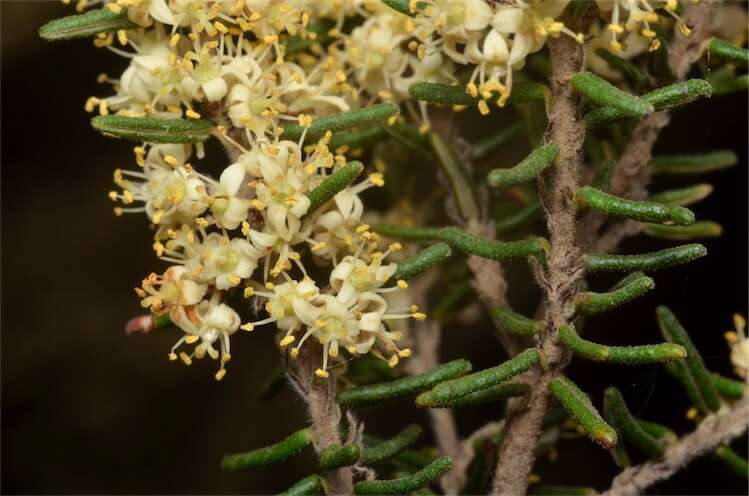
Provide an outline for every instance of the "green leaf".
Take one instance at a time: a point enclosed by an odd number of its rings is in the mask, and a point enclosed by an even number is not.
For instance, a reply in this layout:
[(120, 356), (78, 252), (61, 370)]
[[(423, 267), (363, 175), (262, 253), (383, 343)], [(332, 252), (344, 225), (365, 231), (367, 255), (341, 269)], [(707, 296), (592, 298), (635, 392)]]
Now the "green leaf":
[(733, 78), (721, 80), (710, 84), (713, 84), (713, 95), (723, 95), (738, 92), (746, 92), (749, 88), (749, 75), (745, 74)]
[(387, 400), (408, 396), (412, 396), (431, 388), (441, 382), (463, 375), (471, 370), (471, 364), (466, 360), (459, 359), (441, 365), (425, 373), (407, 377), (388, 382), (349, 389), (338, 393), (337, 398), (342, 405), (360, 405), (381, 402)]
[(453, 254), (450, 246), (444, 243), (436, 243), (423, 249), (415, 255), (399, 263), (398, 264), (398, 269), (391, 279), (394, 280), (407, 280), (447, 260)]
[(457, 209), (463, 218), (467, 220), (479, 218), (479, 212), (473, 192), (467, 180), (465, 171), (462, 166), (458, 163), (456, 155), (450, 147), (437, 134), (433, 133), (429, 136), (432, 148), (437, 158), (438, 163), (447, 177)]
[(700, 201), (710, 195), (714, 189), (712, 185), (705, 183), (701, 183), (683, 188), (665, 191), (651, 195), (648, 200), (670, 206), (686, 206)]
[(374, 231), (388, 238), (410, 241), (426, 241), (438, 239), (441, 228), (433, 227), (408, 226), (391, 224), (378, 224), (372, 227)]
[(490, 137), (476, 143), (471, 148), (471, 157), (475, 160), (483, 158), (492, 152), (505, 145), (522, 132), (524, 131), (525, 125), (521, 120), (508, 126), (498, 133)]
[(697, 385), (694, 381), (688, 370), (686, 362), (682, 361), (675, 361), (664, 364), (666, 371), (680, 382), (686, 393), (692, 405), (696, 407), (701, 412), (705, 414), (709, 413), (709, 409), (706, 404)]
[(650, 457), (655, 458), (659, 458), (663, 455), (665, 448), (663, 444), (644, 430), (630, 412), (619, 390), (613, 387), (608, 387), (604, 393), (604, 412), (607, 420), (620, 432), (629, 443), (637, 447)]
[(579, 92), (585, 95), (598, 105), (605, 106), (616, 109), (628, 116), (636, 118), (641, 118), (651, 113), (655, 110), (653, 105), (638, 97), (621, 90), (604, 79), (594, 74), (587, 72), (582, 72), (572, 76), (571, 81), (572, 86)]
[(718, 237), (722, 235), (723, 229), (721, 225), (715, 222), (709, 221), (698, 221), (691, 225), (687, 226), (675, 226), (647, 225), (644, 230), (645, 234), (656, 238), (683, 241), (687, 241)]
[(502, 329), (512, 334), (529, 337), (541, 332), (544, 328), (544, 322), (534, 320), (517, 313), (508, 308), (496, 308), (491, 311), (492, 316), (498, 321)]
[(578, 293), (575, 297), (575, 303), (578, 310), (585, 316), (590, 316), (606, 312), (631, 301), (643, 295), (654, 288), (655, 284), (652, 278), (643, 275), (627, 282), (628, 283), (617, 289), (606, 293), (586, 292)]
[(228, 471), (236, 471), (249, 468), (266, 467), (286, 460), (300, 451), (305, 447), (311, 444), (311, 431), (308, 429), (303, 429), (293, 434), (277, 444), (244, 453), (228, 455), (223, 458), (222, 465), (222, 469)]
[(653, 158), (653, 172), (656, 174), (699, 174), (721, 170), (738, 164), (738, 156), (733, 150), (718, 150), (712, 152), (697, 154), (658, 155)]
[(741, 381), (728, 378), (716, 373), (711, 373), (712, 382), (719, 395), (729, 399), (741, 399), (747, 394), (748, 388), (747, 384)]
[(512, 168), (504, 169), (495, 169), (490, 172), (487, 177), (487, 181), (490, 186), (497, 188), (506, 188), (534, 180), (547, 168), (552, 165), (559, 151), (558, 146), (553, 143), (549, 143), (536, 149), (518, 164)]
[(276, 367), (271, 373), (271, 374), (263, 384), (258, 388), (257, 397), (260, 401), (265, 402), (269, 401), (276, 397), (286, 386), (286, 378), (284, 370), (282, 367)]
[(378, 126), (352, 131), (344, 133), (339, 133), (333, 136), (329, 145), (329, 149), (337, 153), (345, 147), (349, 150), (366, 149), (379, 142), (384, 140), (388, 135), (382, 127)]
[(651, 271), (690, 262), (707, 254), (706, 248), (700, 244), (687, 244), (654, 252), (632, 255), (586, 254), (586, 261), (588, 273), (607, 272), (630, 272), (638, 270)]
[(606, 449), (614, 447), (617, 443), (617, 436), (615, 431), (601, 416), (585, 393), (579, 387), (566, 377), (560, 376), (550, 381), (548, 388), (566, 410), (581, 426), (592, 440)]
[(356, 161), (352, 161), (344, 165), (328, 176), (315, 188), (308, 194), (310, 200), (310, 204), (307, 213), (309, 215), (332, 199), (340, 192), (349, 186), (362, 172), (364, 168), (363, 163)]
[(284, 492), (281, 496), (309, 496), (325, 494), (325, 491), (323, 487), (322, 480), (318, 475), (313, 474), (299, 481)]
[(417, 397), (416, 402), (418, 406), (435, 406), (455, 401), (461, 397), (500, 384), (529, 369), (539, 361), (538, 351), (534, 349), (529, 349), (497, 366), (438, 384), (430, 391), (423, 393)]
[(457, 398), (444, 401), (434, 401), (431, 394), (427, 392), (419, 396), (416, 401), (417, 406), (433, 408), (454, 408), (473, 407), (504, 400), (525, 395), (529, 389), (527, 384), (508, 382), (499, 384), (457, 397)]
[(613, 217), (633, 219), (641, 222), (686, 225), (692, 224), (696, 218), (690, 210), (683, 207), (670, 207), (655, 202), (629, 200), (612, 195), (586, 185), (576, 192), (576, 200), (579, 208), (589, 208)]
[(430, 314), (431, 318), (444, 322), (460, 312), (464, 308), (462, 304), (473, 291), (470, 280), (465, 282), (451, 286), (445, 296), (438, 300)]
[[(440, 84), (436, 83), (420, 82), (409, 86), (409, 94), (415, 99), (431, 103), (469, 106), (478, 104), (483, 98), (471, 96), (464, 86)], [(513, 86), (508, 101), (514, 104), (545, 100), (549, 94), (548, 88), (543, 84), (531, 81), (518, 81)], [(491, 99), (499, 98), (499, 93), (493, 92)]]
[(361, 495), (402, 495), (419, 489), (436, 481), (451, 469), (453, 462), (452, 457), (446, 457), (439, 458), (414, 474), (396, 479), (386, 480), (360, 481), (354, 485), (354, 494)]
[(422, 428), (417, 425), (413, 424), (408, 426), (394, 437), (370, 447), (366, 447), (361, 458), (361, 463), (365, 465), (376, 464), (390, 459), (415, 442), (422, 432)]
[(320, 467), (324, 470), (333, 470), (341, 467), (353, 465), (359, 460), (360, 454), (360, 448), (355, 444), (341, 445), (337, 444), (333, 444), (324, 448), (320, 453)]
[(670, 309), (665, 306), (659, 306), (656, 311), (658, 323), (663, 336), (668, 340), (684, 347), (687, 351), (688, 355), (685, 363), (687, 371), (692, 381), (696, 386), (708, 409), (712, 411), (717, 411), (720, 407), (721, 403), (711, 377), (705, 366), (701, 356), (684, 328)]
[(644, 88), (648, 83), (648, 77), (635, 64), (630, 61), (617, 56), (612, 53), (607, 49), (603, 47), (600, 47), (595, 50), (596, 55), (604, 59), (611, 68), (621, 73), (629, 82), (633, 84), (635, 88)]
[(127, 10), (116, 14), (106, 9), (98, 9), (82, 14), (69, 16), (50, 21), (39, 29), (39, 36), (44, 39), (50, 41), (67, 40), (92, 36), (102, 33), (116, 32), (120, 30), (138, 28), (136, 24), (129, 20)]
[[(712, 92), (712, 87), (707, 81), (699, 79), (693, 79), (687, 81), (660, 88), (641, 97), (644, 101), (651, 105), (658, 111), (685, 105), (703, 96), (710, 96)], [(585, 118), (587, 127), (592, 129), (625, 119), (630, 119), (631, 115), (615, 107), (606, 106), (595, 109), (587, 114)]]
[(94, 117), (91, 121), (92, 126), (98, 131), (106, 135), (135, 141), (151, 143), (195, 143), (207, 139), (210, 135), (211, 130), (214, 126), (211, 121), (203, 119), (162, 119), (143, 117), (126, 117), (114, 115), (102, 115)]
[(493, 240), (473, 235), (454, 227), (448, 227), (440, 230), (440, 238), (451, 246), (466, 253), (498, 261), (503, 261), (531, 256), (539, 256), (545, 253), (548, 245), (545, 239), (538, 237), (530, 238), (526, 240), (505, 242)]
[(720, 459), (737, 475), (745, 478), (749, 478), (749, 463), (746, 458), (742, 457), (739, 455), (729, 447), (725, 445), (722, 445), (715, 449), (715, 455)]
[(710, 42), (708, 48), (710, 57), (714, 56), (736, 65), (745, 69), (749, 67), (749, 50), (735, 46), (735, 45), (724, 40), (713, 38)]
[(495, 231), (497, 235), (508, 233), (516, 230), (540, 218), (542, 213), (542, 209), (540, 201), (534, 200), (527, 206), (510, 215), (504, 217), (496, 222), (495, 227)]
[(645, 431), (645, 432), (665, 445), (671, 444), (677, 441), (678, 437), (675, 432), (662, 424), (637, 418), (636, 421), (640, 428)]
[(583, 358), (594, 361), (628, 365), (640, 365), (665, 362), (684, 359), (687, 355), (685, 348), (677, 344), (669, 343), (664, 343), (652, 345), (630, 346), (608, 346), (595, 343), (585, 340), (579, 336), (573, 327), (568, 325), (562, 325), (559, 329), (559, 339), (572, 353)]
[[(397, 105), (389, 103), (380, 103), (368, 107), (316, 118), (306, 132), (305, 139), (308, 143), (320, 139), (328, 130), (334, 133), (358, 127), (368, 127), (379, 124), (400, 113), (400, 109)], [(284, 127), (283, 139), (295, 141), (300, 138), (304, 130), (300, 124), (289, 124)]]

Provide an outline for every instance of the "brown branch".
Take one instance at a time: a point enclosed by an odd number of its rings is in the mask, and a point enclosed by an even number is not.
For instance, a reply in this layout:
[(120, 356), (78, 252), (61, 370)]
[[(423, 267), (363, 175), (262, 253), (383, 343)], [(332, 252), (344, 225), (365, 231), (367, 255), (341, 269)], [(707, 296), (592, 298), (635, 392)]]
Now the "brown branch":
[(535, 369), (525, 376), (532, 386), (528, 397), (511, 401), (508, 405), (505, 433), (500, 449), (499, 459), (492, 490), (494, 495), (512, 495), (525, 494), (535, 458), (535, 448), (542, 431), (542, 420), (550, 400), (547, 387), (550, 380), (560, 373), (566, 359), (563, 349), (557, 343), (557, 331), (560, 325), (568, 323), (574, 312), (573, 297), (584, 274), (582, 254), (577, 245), (574, 194), (578, 188), (582, 146), (585, 138), (585, 129), (579, 115), (579, 101), (569, 84), (570, 78), (582, 68), (582, 48), (568, 37), (549, 40), (552, 75), (551, 80), (552, 104), (549, 116), (550, 138), (560, 149), (556, 166), (549, 170), (539, 182), (546, 214), (551, 247), (547, 262), (548, 268), (537, 276), (545, 292), (545, 331), (538, 336), (537, 343), (544, 360), (544, 370)]
[(648, 462), (625, 470), (615, 478), (610, 489), (602, 494), (609, 496), (634, 496), (641, 493), (653, 484), (667, 479), (695, 459), (711, 451), (719, 445), (731, 441), (744, 433), (749, 426), (749, 397), (745, 397), (727, 409), (706, 417), (692, 433), (684, 437), (677, 443), (668, 448), (661, 460)]
[[(313, 443), (318, 453), (325, 448), (333, 444), (341, 444), (341, 437), (339, 431), (341, 411), (335, 397), (336, 393), (335, 379), (333, 377), (326, 379), (319, 378), (313, 373), (320, 365), (319, 359), (322, 347), (310, 340), (301, 350), (297, 360), (298, 374), (294, 376), (298, 390), (307, 403), (313, 436)], [(353, 494), (353, 473), (351, 467), (342, 467), (325, 473), (324, 478), (326, 493), (330, 495), (346, 495)], [(350, 425), (350, 430), (356, 430), (356, 426)]]

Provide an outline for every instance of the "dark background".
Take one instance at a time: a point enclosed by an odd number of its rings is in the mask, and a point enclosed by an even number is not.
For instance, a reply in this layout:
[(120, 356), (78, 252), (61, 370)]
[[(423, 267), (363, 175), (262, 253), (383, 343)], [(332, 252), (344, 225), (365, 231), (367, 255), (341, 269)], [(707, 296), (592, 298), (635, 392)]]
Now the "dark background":
[[(42, 22), (71, 12), (56, 2), (2, 2), (2, 489), (4, 493), (274, 493), (309, 473), (314, 462), (307, 453), (277, 469), (230, 474), (220, 472), (219, 463), (223, 453), (246, 450), (274, 442), (305, 424), (304, 405), (288, 391), (268, 404), (255, 400), (255, 390), (278, 361), (270, 332), (236, 336), (232, 343), (233, 361), (225, 381), (216, 385), (212, 370), (204, 362), (188, 368), (169, 363), (165, 356), (178, 334), (169, 330), (146, 337), (126, 337), (123, 323), (141, 311), (131, 289), (147, 273), (161, 267), (152, 254), (146, 220), (141, 216), (114, 217), (106, 194), (111, 188), (114, 167), (132, 167), (129, 145), (93, 133), (82, 107), (87, 96), (108, 94), (95, 80), (98, 73), (120, 74), (127, 62), (84, 41), (49, 44), (37, 39), (36, 32)], [(701, 102), (678, 114), (659, 142), (658, 151), (701, 151), (729, 147), (741, 154), (740, 166), (702, 178), (716, 184), (716, 193), (696, 207), (698, 217), (722, 222), (726, 235), (706, 242), (710, 256), (689, 265), (656, 273), (657, 289), (638, 302), (591, 321), (586, 329), (592, 339), (621, 345), (658, 341), (653, 308), (666, 302), (687, 325), (711, 368), (730, 375), (728, 351), (721, 334), (731, 326), (731, 313), (747, 311), (747, 95), (738, 95)], [(632, 409), (641, 417), (668, 422), (683, 433), (693, 428), (684, 416), (688, 403), (678, 386), (657, 367), (624, 369), (575, 362), (568, 373), (600, 403), (602, 389), (611, 383), (622, 388)], [(616, 471), (611, 459), (586, 440), (563, 441), (557, 463), (539, 462), (545, 483), (591, 485), (603, 490)], [(652, 493), (746, 493), (746, 484), (710, 457), (698, 461), (667, 483), (653, 488)], [(486, 324), (477, 327), (448, 329), (443, 358), (468, 357), (478, 369), (498, 362), (501, 352)], [(395, 433), (411, 420), (425, 421), (425, 415), (406, 402), (362, 412), (370, 432), (385, 436)], [(460, 412), (462, 435), (500, 415), (495, 406)], [(627, 252), (664, 247), (664, 242), (637, 239), (622, 247)], [(511, 297), (519, 310), (528, 311), (532, 306), (522, 290)], [(595, 288), (602, 288), (612, 280), (603, 277)], [(527, 279), (521, 266), (512, 271)], [(733, 446), (745, 454), (741, 440)]]

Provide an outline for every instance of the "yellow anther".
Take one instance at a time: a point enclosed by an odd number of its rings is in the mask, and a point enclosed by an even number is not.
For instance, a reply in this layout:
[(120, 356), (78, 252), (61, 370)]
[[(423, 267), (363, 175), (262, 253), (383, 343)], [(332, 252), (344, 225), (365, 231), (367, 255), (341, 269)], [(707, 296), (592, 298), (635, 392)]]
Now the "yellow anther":
[(392, 251), (394, 252), (401, 251), (403, 248), (402, 244), (399, 242), (395, 242), (391, 244), (390, 244), (388, 248)]
[(310, 249), (314, 252), (317, 252), (322, 250), (327, 247), (327, 244), (325, 242), (321, 242), (316, 244)]
[(404, 349), (399, 351), (398, 354), (401, 358), (407, 358), (411, 356), (413, 351), (408, 348), (406, 348)]
[(394, 114), (393, 116), (390, 116), (387, 120), (388, 125), (392, 126), (397, 123), (397, 118)]
[(205, 227), (208, 226), (209, 223), (208, 222), (205, 218), (201, 217), (197, 217), (195, 220), (196, 224), (201, 227)]
[(175, 353), (171, 352), (168, 355), (168, 359), (171, 361), (176, 361), (178, 357), (177, 356)]
[(622, 44), (616, 40), (611, 40), (610, 45), (612, 50), (617, 53), (622, 51)]
[(117, 33), (117, 38), (120, 44), (124, 46), (125, 45), (127, 45), (128, 41), (127, 31), (125, 30), (118, 30)]
[(177, 166), (179, 162), (178, 162), (177, 158), (171, 155), (168, 154), (164, 156), (164, 161), (168, 164), (174, 167), (176, 167)]
[(295, 341), (296, 337), (293, 335), (289, 335), (285, 337), (279, 342), (280, 347), (284, 348), (291, 344), (291, 343)]
[(387, 362), (389, 367), (391, 368), (395, 367), (399, 362), (399, 359), (397, 355), (392, 355), (388, 362)]
[[(122, 12), (122, 7), (115, 3), (110, 3), (105, 7), (113, 13), (118, 14)], [(82, 4), (85, 6), (85, 2), (79, 2), (79, 5)]]
[(488, 105), (485, 100), (480, 100), (478, 104), (478, 109), (482, 116), (483, 115), (488, 115), (490, 112)]
[(180, 352), (179, 356), (183, 363), (188, 366), (192, 364), (192, 359), (184, 352)]
[(690, 420), (692, 420), (696, 419), (699, 415), (699, 411), (694, 407), (690, 407), (687, 411), (686, 414), (686, 418)]
[(475, 98), (478, 97), (479, 92), (478, 88), (475, 83), (471, 82), (466, 86), (466, 90), (471, 96)]
[(215, 377), (216, 381), (220, 381), (225, 377), (226, 373), (226, 369), (220, 369), (215, 375)]
[(419, 128), (419, 130), (418, 130), (421, 135), (425, 135), (429, 132), (431, 128), (431, 124), (427, 122), (424, 122)]
[(665, 6), (666, 10), (671, 11), (671, 12), (675, 11), (678, 5), (678, 4), (677, 0), (667, 0)]
[(740, 340), (739, 336), (736, 332), (732, 331), (727, 331), (729, 332), (724, 333), (724, 338), (729, 345), (737, 344)]
[(272, 282), (266, 282), (264, 286), (268, 289), (270, 290), (274, 290), (275, 286)]
[(262, 211), (265, 207), (265, 206), (260, 200), (256, 199), (252, 199), (250, 202), (251, 207), (259, 211)]
[(369, 175), (370, 182), (371, 181), (375, 186), (380, 187), (384, 186), (385, 183), (383, 174), (379, 173), (373, 173)]
[(297, 347), (293, 347), (295, 348), (291, 348), (290, 353), (290, 357), (293, 361), (294, 360), (298, 357), (299, 353), (299, 348)]
[(165, 249), (163, 244), (159, 242), (155, 242), (153, 245), (153, 248), (156, 253), (159, 257), (163, 255)]
[(422, 312), (416, 312), (411, 315), (414, 319), (418, 321), (422, 321), (426, 319), (426, 314)]
[(315, 370), (315, 375), (319, 377), (325, 379), (329, 377), (329, 373), (326, 371), (322, 369), (319, 368)]
[(232, 275), (227, 278), (227, 280), (234, 286), (236, 286), (240, 284), (241, 283), (241, 279), (239, 276), (235, 275)]
[(118, 195), (116, 191), (111, 191), (108, 193), (108, 197), (113, 201), (116, 201), (118, 197)]
[(305, 128), (307, 128), (311, 127), (313, 120), (312, 121), (312, 116), (304, 114), (299, 114), (298, 119), (299, 125)]
[(397, 281), (397, 286), (401, 289), (406, 289), (409, 287), (407, 282), (406, 281), (401, 279)]
[(344, 82), (346, 81), (346, 77), (345, 73), (341, 70), (338, 70), (335, 75), (336, 75), (337, 80), (340, 82)]
[(734, 325), (737, 331), (742, 332), (746, 327), (746, 319), (741, 315), (737, 313), (733, 315), (733, 317)]
[(119, 217), (120, 216), (124, 213), (123, 212), (122, 208), (118, 207), (115, 207), (113, 210), (114, 214)]
[(191, 109), (188, 109), (185, 113), (185, 115), (189, 118), (195, 119), (199, 119), (201, 118), (201, 114)]
[(691, 35), (692, 31), (685, 23), (679, 23), (678, 26), (679, 31), (686, 37), (688, 37)]
[(368, 231), (370, 227), (368, 224), (361, 224), (355, 229), (356, 233), (361, 234), (364, 232)]
[(541, 479), (539, 475), (534, 473), (532, 473), (528, 475), (527, 479), (529, 484), (533, 484), (538, 483)]
[(223, 34), (225, 34), (228, 32), (228, 28), (222, 23), (218, 21), (215, 21), (214, 24), (215, 29), (219, 32)]
[(612, 24), (608, 24), (607, 29), (612, 32), (615, 33), (620, 34), (624, 32), (624, 28), (620, 25), (611, 23)]
[(93, 112), (94, 110), (98, 105), (100, 100), (96, 97), (91, 97), (87, 98), (84, 108), (86, 112)]
[(254, 289), (251, 287), (245, 287), (243, 291), (243, 297), (245, 298), (249, 298), (253, 296), (254, 294)]
[(240, 326), (241, 329), (249, 332), (253, 331), (255, 327), (254, 324), (251, 323), (247, 323)]
[(642, 29), (641, 33), (644, 37), (652, 39), (653, 38), (656, 36), (656, 33), (653, 31), (649, 29)]
[(188, 344), (192, 344), (196, 342), (200, 339), (199, 336), (190, 334), (185, 337), (185, 342)]
[(653, 52), (659, 49), (661, 45), (661, 43), (659, 39), (655, 38), (651, 42), (648, 48), (648, 52)]

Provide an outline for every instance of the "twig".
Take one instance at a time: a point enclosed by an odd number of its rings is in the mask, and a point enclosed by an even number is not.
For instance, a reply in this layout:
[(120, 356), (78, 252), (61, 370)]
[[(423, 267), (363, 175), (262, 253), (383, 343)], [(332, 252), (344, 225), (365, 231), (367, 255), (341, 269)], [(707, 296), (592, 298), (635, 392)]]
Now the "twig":
[(634, 496), (641, 493), (654, 483), (667, 479), (696, 458), (711, 451), (719, 445), (728, 442), (744, 433), (749, 426), (749, 397), (744, 397), (728, 409), (706, 417), (692, 433), (684, 437), (677, 443), (668, 448), (661, 460), (648, 462), (625, 470), (615, 478), (610, 489), (602, 495), (607, 496)]
[(556, 166), (547, 171), (540, 181), (540, 188), (546, 213), (551, 245), (546, 272), (537, 275), (545, 292), (545, 314), (546, 330), (539, 335), (537, 345), (541, 350), (546, 369), (542, 371), (535, 369), (528, 376), (532, 388), (527, 398), (512, 400), (508, 406), (505, 434), (500, 450), (499, 459), (492, 490), (493, 495), (510, 495), (525, 494), (528, 484), (528, 476), (535, 460), (534, 450), (542, 431), (542, 420), (549, 402), (548, 383), (563, 368), (565, 358), (562, 348), (557, 345), (557, 329), (568, 322), (574, 312), (572, 298), (584, 273), (582, 254), (576, 243), (574, 195), (578, 187), (581, 152), (586, 131), (578, 115), (578, 99), (568, 83), (572, 75), (580, 70), (582, 63), (582, 50), (574, 41), (566, 37), (548, 40), (552, 65), (552, 105), (549, 117), (551, 138), (559, 147), (560, 151)]

